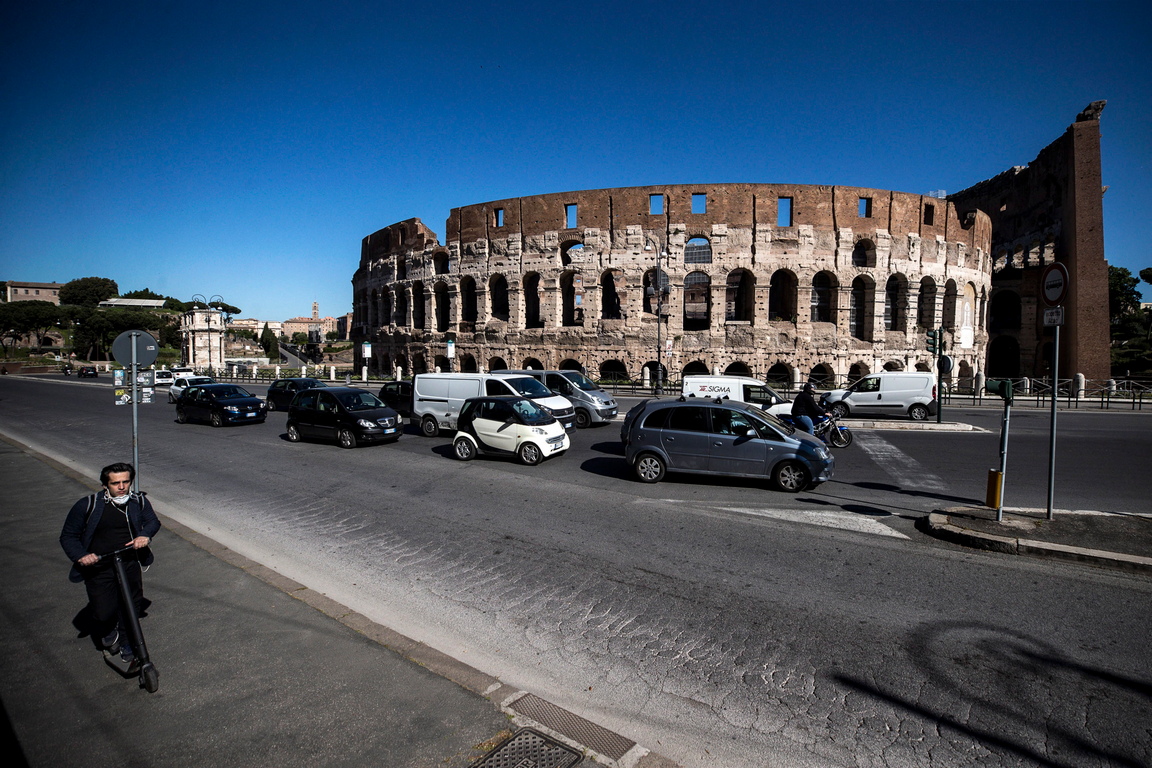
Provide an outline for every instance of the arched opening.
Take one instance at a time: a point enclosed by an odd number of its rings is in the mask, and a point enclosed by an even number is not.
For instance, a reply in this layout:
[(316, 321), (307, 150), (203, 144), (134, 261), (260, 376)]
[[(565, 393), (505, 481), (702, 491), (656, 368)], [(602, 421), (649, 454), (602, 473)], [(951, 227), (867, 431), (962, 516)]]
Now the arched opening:
[(380, 298), (380, 326), (388, 326), (393, 323), (392, 300), (392, 296), (391, 292), (387, 290), (382, 290)]
[(850, 298), (850, 333), (855, 338), (866, 341), (871, 341), (871, 321), (873, 297), (874, 290), (870, 281), (862, 276), (858, 276), (852, 283)]
[(562, 300), (562, 326), (582, 326), (584, 316), (582, 283), (581, 276), (574, 272), (566, 272), (561, 275), (560, 282), (560, 288)]
[(883, 370), (891, 372), (903, 371), (904, 367), (903, 363), (896, 361), (888, 361), (883, 364)]
[(469, 276), (465, 276), (460, 279), (458, 290), (461, 307), (461, 321), (475, 324), (478, 316), (477, 307), (477, 297), (476, 284), (473, 278)]
[(711, 372), (708, 367), (704, 362), (697, 360), (689, 363), (685, 366), (682, 372), (683, 376), (692, 375), (707, 375)]
[(622, 361), (616, 360), (608, 360), (601, 363), (599, 367), (600, 380), (617, 381), (628, 381), (629, 378), (626, 366)]
[(792, 380), (792, 368), (784, 363), (776, 363), (767, 371), (766, 382), (770, 385), (782, 388), (787, 388), (791, 386)]
[(430, 372), (427, 365), (426, 359), (423, 353), (418, 353), (413, 354), (412, 363), (412, 375)]
[(448, 287), (445, 283), (441, 282), (434, 285), (434, 308), (436, 320), (436, 332), (445, 332), (449, 330), (451, 322), (451, 308)]
[(852, 265), (859, 268), (872, 268), (876, 266), (876, 248), (874, 243), (869, 239), (864, 238), (857, 241), (854, 246), (852, 254)]
[(545, 368), (542, 362), (535, 358), (529, 357), (524, 360), (521, 367), (524, 370), (544, 370)]
[(525, 328), (543, 328), (543, 319), (541, 315), (540, 288), (541, 276), (537, 273), (528, 273), (523, 279), (523, 294), (525, 310)]
[(489, 292), (491, 308), (490, 312), (493, 319), (507, 322), (510, 318), (510, 308), (508, 282), (503, 275), (494, 275), (489, 282)]
[(398, 280), (403, 280), (407, 279), (407, 266), (406, 257), (403, 255), (397, 255), (396, 270)]
[(778, 270), (771, 275), (769, 290), (768, 315), (769, 321), (793, 321), (797, 315), (797, 278), (790, 270)]
[(999, 336), (991, 340), (988, 347), (988, 368), (987, 372), (989, 377), (1015, 378), (1020, 376), (1020, 348), (1017, 339), (1011, 336)]
[(931, 372), (931, 366), (926, 363), (922, 362), (917, 362), (914, 369), (918, 372)]
[(412, 287), (412, 302), (413, 324), (414, 328), (424, 329), (426, 326), (426, 311), (425, 288), (423, 282), (415, 282)]
[(1021, 301), (1018, 293), (1012, 290), (1000, 290), (993, 295), (990, 304), (990, 312), (989, 329), (991, 333), (1006, 331), (1015, 331), (1021, 329)]
[(908, 299), (907, 298), (907, 282), (903, 275), (896, 274), (889, 277), (885, 285), (884, 322), (886, 331), (906, 332), (907, 328), (906, 320)]
[(401, 354), (396, 356), (395, 361), (395, 365), (399, 370), (401, 376), (410, 375), (412, 372), (409, 366), (407, 357)]
[(561, 264), (566, 267), (572, 264), (574, 258), (579, 258), (584, 247), (579, 241), (569, 241), (562, 244), (560, 252), (561, 260)]
[(570, 370), (583, 372), (585, 369), (583, 365), (578, 361), (570, 358), (568, 358), (560, 362), (557, 370)]
[(612, 269), (604, 272), (601, 276), (600, 282), (601, 296), (601, 318), (605, 320), (618, 320), (623, 318), (621, 303), (620, 290), (623, 286), (623, 271)]
[(488, 360), (487, 367), (489, 371), (495, 371), (506, 370), (508, 369), (508, 365), (504, 359), (500, 357), (493, 357)]
[(727, 322), (753, 322), (755, 307), (755, 282), (751, 273), (746, 270), (740, 269), (730, 272), (726, 280), (725, 303), (725, 318)]
[(684, 306), (683, 325), (685, 331), (704, 330), (710, 328), (711, 300), (711, 281), (707, 274), (698, 271), (689, 273), (685, 278), (684, 287)]
[(848, 374), (848, 385), (867, 375), (871, 372), (870, 367), (860, 361), (850, 366)]
[(746, 363), (740, 362), (734, 362), (727, 367), (724, 372), (725, 375), (750, 376), (752, 375), (751, 369)]
[(409, 294), (407, 288), (402, 288), (397, 291), (396, 298), (396, 312), (395, 321), (397, 325), (406, 326), (409, 324)]
[(657, 383), (657, 370), (659, 374), (658, 380), (662, 385), (667, 383), (669, 379), (667, 367), (654, 361), (649, 361), (642, 366), (641, 372), (642, 380), (645, 373), (649, 382), (653, 384)]
[(808, 380), (818, 389), (830, 389), (835, 387), (835, 374), (831, 367), (827, 364), (821, 363), (813, 367), (809, 373)]
[(477, 372), (478, 369), (475, 357), (470, 354), (464, 354), (459, 357), (459, 371), (468, 373)]
[(834, 275), (828, 272), (821, 272), (814, 275), (812, 283), (811, 310), (810, 321), (828, 323), (835, 322), (836, 297), (836, 290), (838, 283)]
[(643, 280), (644, 293), (643, 304), (643, 312), (650, 314), (656, 314), (658, 305), (662, 304), (666, 309), (667, 303), (667, 298), (670, 292), (670, 285), (668, 275), (665, 270), (659, 270), (659, 283), (660, 295), (657, 294), (657, 271), (653, 269), (644, 273)]
[(434, 263), (434, 271), (436, 275), (447, 274), (450, 272), (450, 260), (449, 255), (445, 252), (440, 252), (435, 254), (433, 259)]
[(955, 280), (949, 280), (946, 284), (943, 305), (942, 321), (941, 325), (945, 330), (952, 331), (956, 330), (957, 316), (958, 288)]
[(921, 280), (919, 289), (917, 313), (917, 323), (921, 328), (928, 329), (935, 328), (937, 289), (935, 281), (931, 277), (926, 277)]
[(437, 369), (442, 372), (451, 372), (452, 370), (450, 359), (444, 355), (437, 355), (434, 359), (434, 364)]
[(712, 252), (710, 244), (706, 238), (700, 237), (695, 237), (688, 240), (685, 245), (684, 256), (684, 264), (707, 264), (712, 263)]

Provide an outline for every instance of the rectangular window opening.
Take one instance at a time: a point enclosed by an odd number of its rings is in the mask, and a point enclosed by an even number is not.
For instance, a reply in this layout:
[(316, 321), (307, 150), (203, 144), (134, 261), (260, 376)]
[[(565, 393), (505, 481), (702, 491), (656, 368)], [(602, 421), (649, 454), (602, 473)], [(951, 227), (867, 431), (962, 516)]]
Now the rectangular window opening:
[(568, 229), (575, 229), (577, 226), (577, 204), (565, 204), (565, 227)]
[(496, 208), (494, 212), (495, 216), (495, 227), (504, 227), (504, 208)]
[(934, 215), (935, 209), (933, 204), (926, 204), (924, 211), (924, 224), (930, 226), (934, 224)]
[(776, 226), (781, 227), (789, 227), (793, 226), (793, 199), (790, 197), (778, 197), (777, 216), (777, 221)]
[(702, 193), (693, 193), (691, 203), (691, 212), (694, 214), (702, 214), (706, 213), (707, 205), (707, 195)]
[(872, 218), (872, 198), (868, 197), (860, 197), (858, 200), (858, 216), (861, 218)]
[(664, 215), (664, 196), (661, 194), (650, 194), (649, 199), (649, 215)]

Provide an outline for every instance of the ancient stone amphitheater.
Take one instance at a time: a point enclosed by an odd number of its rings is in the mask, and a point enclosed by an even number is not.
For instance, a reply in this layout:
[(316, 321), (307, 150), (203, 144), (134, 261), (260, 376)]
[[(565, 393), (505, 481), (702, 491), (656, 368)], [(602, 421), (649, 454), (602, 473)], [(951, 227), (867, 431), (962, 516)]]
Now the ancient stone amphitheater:
[(444, 244), (417, 218), (384, 227), (363, 240), (360, 264), (354, 276), (353, 336), (373, 373), (406, 375), (435, 369), (463, 371), (526, 367), (585, 369), (591, 377), (652, 380), (658, 369), (663, 380), (695, 372), (748, 373), (791, 384), (812, 378), (825, 385), (878, 370), (931, 370), (934, 362), (926, 347), (926, 331), (942, 327), (960, 379), (982, 369), (988, 339), (984, 322), (992, 272), (990, 218), (979, 210), (959, 211), (947, 200), (922, 195), (852, 187), (757, 184), (709, 184), (619, 188), (539, 195), (464, 206), (450, 211)]

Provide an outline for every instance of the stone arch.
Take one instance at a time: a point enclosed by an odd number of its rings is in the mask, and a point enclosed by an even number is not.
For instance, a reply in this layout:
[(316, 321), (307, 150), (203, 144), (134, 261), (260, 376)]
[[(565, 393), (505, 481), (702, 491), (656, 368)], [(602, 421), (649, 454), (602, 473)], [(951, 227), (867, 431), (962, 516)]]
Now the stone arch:
[(709, 240), (706, 237), (699, 236), (690, 238), (685, 244), (683, 260), (685, 264), (710, 264), (713, 260), (712, 248)]
[(862, 361), (858, 361), (850, 366), (848, 374), (848, 383), (850, 384), (871, 373), (870, 366)]
[(936, 312), (937, 288), (935, 280), (931, 277), (925, 277), (920, 280), (917, 307), (917, 324), (923, 329), (932, 329), (936, 327)]
[(442, 372), (448, 372), (452, 370), (450, 360), (446, 355), (437, 355), (434, 359), (434, 366)]
[(508, 281), (502, 274), (495, 274), (489, 280), (490, 314), (493, 319), (506, 322), (510, 320), (510, 305)]
[(601, 380), (627, 381), (629, 378), (626, 365), (620, 360), (612, 359), (601, 362), (599, 366), (599, 374)]
[(670, 292), (670, 284), (667, 270), (659, 270), (659, 286), (662, 296), (657, 297), (657, 269), (651, 269), (644, 272), (643, 281), (644, 296), (643, 303), (643, 311), (648, 314), (656, 314), (658, 304), (662, 303), (666, 306), (668, 296)]
[(434, 307), (435, 317), (436, 323), (435, 328), (437, 332), (445, 332), (449, 330), (451, 326), (451, 304), (448, 286), (445, 282), (441, 281), (436, 283), (433, 289)]
[(562, 243), (560, 247), (560, 255), (561, 265), (565, 267), (570, 266), (575, 258), (581, 255), (585, 245), (580, 240), (569, 240)]
[(699, 360), (688, 363), (682, 370), (682, 376), (693, 375), (706, 375), (711, 373), (711, 372), (707, 364)]
[(819, 363), (812, 368), (808, 376), (808, 381), (812, 382), (817, 389), (830, 389), (834, 387), (836, 379), (835, 372), (829, 364), (825, 363)]
[(493, 371), (508, 370), (508, 363), (501, 357), (493, 357), (488, 359), (487, 367), (488, 371)]
[(852, 266), (859, 268), (876, 268), (876, 247), (873, 241), (867, 238), (861, 238), (855, 242), (852, 254)]
[(543, 328), (544, 324), (541, 309), (540, 289), (541, 285), (541, 274), (534, 272), (529, 272), (523, 276), (523, 296), (525, 312), (525, 328)]
[(647, 361), (641, 368), (641, 376), (647, 373), (649, 382), (655, 384), (657, 381), (657, 375), (659, 375), (659, 382), (664, 383), (669, 380), (668, 371), (666, 366), (655, 361)]
[(409, 326), (409, 288), (403, 287), (396, 290), (396, 324), (402, 326)]
[(882, 367), (884, 371), (893, 372), (904, 371), (904, 365), (901, 361), (891, 360), (884, 363)]
[(751, 272), (745, 269), (736, 269), (729, 273), (726, 280), (725, 307), (725, 318), (727, 322), (736, 321), (754, 323), (755, 307), (755, 279)]
[(811, 310), (810, 321), (832, 323), (836, 322), (837, 297), (839, 281), (833, 273), (826, 271), (821, 271), (814, 276), (812, 282)]
[(686, 275), (684, 283), (684, 297), (683, 326), (685, 331), (704, 330), (710, 328), (711, 312), (711, 279), (705, 272), (695, 271)]
[(471, 373), (478, 371), (477, 363), (475, 357), (471, 354), (465, 353), (459, 357), (459, 367), (458, 369), (460, 372)]
[(885, 331), (907, 332), (908, 286), (907, 278), (902, 274), (896, 273), (889, 276), (885, 286), (884, 317)]
[(728, 365), (724, 372), (725, 375), (752, 376), (752, 370), (747, 364), (741, 361), (737, 361)]
[(560, 275), (560, 289), (562, 304), (562, 325), (567, 327), (578, 326), (583, 326), (584, 316), (582, 278), (577, 271), (566, 271)]
[(417, 352), (413, 354), (411, 371), (413, 375), (421, 373), (425, 373), (429, 372), (426, 359), (424, 353), (420, 352)]
[(535, 357), (524, 358), (521, 368), (525, 370), (544, 370), (545, 368), (544, 364)]
[(423, 282), (415, 282), (412, 286), (412, 300), (413, 328), (422, 329), (426, 327), (426, 305), (425, 288)]
[(601, 306), (601, 319), (610, 320), (618, 320), (623, 318), (621, 296), (624, 280), (623, 272), (618, 269), (607, 269), (600, 276)]
[(451, 263), (449, 253), (442, 251), (437, 253), (433, 256), (434, 272), (438, 275), (449, 274), (451, 269)]
[(992, 296), (989, 309), (989, 332), (994, 333), (1020, 330), (1022, 313), (1020, 296), (1015, 290), (1009, 289), (995, 291)]
[(924, 362), (917, 362), (915, 365), (915, 371), (920, 372), (931, 372), (931, 366)]
[(790, 387), (792, 383), (793, 368), (785, 363), (775, 363), (768, 371), (766, 377), (766, 382), (771, 385), (786, 388)]
[(854, 279), (851, 287), (850, 300), (850, 332), (853, 337), (865, 341), (872, 341), (875, 283), (870, 277), (862, 275)]
[(775, 271), (770, 278), (768, 304), (768, 321), (792, 321), (797, 315), (797, 291), (798, 281), (796, 276), (791, 270), (781, 269)]
[(1003, 335), (995, 338), (990, 341), (987, 354), (988, 364), (987, 373), (989, 377), (1015, 378), (1020, 376), (1020, 348), (1018, 340), (1014, 336)]
[(460, 278), (458, 289), (461, 317), (461, 321), (471, 323), (475, 323), (478, 318), (476, 281), (470, 276), (465, 275)]
[(571, 358), (566, 358), (559, 363), (558, 370), (570, 370), (582, 372), (586, 369), (579, 361)]
[(945, 289), (941, 325), (945, 330), (952, 331), (956, 331), (957, 322), (958, 288), (955, 280), (949, 279), (946, 284)]

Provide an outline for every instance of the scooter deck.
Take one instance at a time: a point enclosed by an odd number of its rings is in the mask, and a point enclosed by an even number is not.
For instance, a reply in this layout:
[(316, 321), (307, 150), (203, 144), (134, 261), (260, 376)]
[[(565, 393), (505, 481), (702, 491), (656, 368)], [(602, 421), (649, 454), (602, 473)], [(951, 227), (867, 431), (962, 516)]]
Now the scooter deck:
[(135, 658), (130, 662), (125, 662), (118, 653), (114, 654), (107, 650), (103, 650), (103, 655), (105, 662), (122, 676), (128, 678), (139, 676), (142, 665), (140, 659)]

